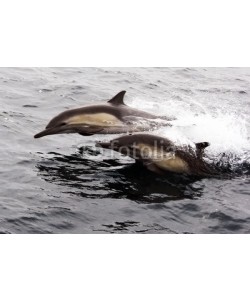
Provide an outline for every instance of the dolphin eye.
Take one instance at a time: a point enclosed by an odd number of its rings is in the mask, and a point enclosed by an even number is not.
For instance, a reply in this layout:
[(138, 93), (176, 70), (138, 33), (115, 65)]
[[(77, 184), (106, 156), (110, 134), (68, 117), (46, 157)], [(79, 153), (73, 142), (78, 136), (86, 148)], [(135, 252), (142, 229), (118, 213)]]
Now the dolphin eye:
[(59, 124), (59, 126), (63, 126), (68, 124), (65, 122), (63, 122)]

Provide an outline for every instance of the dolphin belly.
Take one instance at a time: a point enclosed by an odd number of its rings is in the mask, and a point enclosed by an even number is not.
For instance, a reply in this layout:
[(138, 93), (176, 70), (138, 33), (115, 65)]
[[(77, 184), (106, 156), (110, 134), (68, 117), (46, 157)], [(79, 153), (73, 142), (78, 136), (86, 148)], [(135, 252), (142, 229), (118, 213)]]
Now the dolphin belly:
[(190, 170), (187, 162), (186, 162), (182, 159), (179, 157), (174, 155), (173, 157), (160, 159), (154, 161), (154, 164), (161, 169), (172, 172), (177, 173), (185, 173), (189, 174), (190, 172)]

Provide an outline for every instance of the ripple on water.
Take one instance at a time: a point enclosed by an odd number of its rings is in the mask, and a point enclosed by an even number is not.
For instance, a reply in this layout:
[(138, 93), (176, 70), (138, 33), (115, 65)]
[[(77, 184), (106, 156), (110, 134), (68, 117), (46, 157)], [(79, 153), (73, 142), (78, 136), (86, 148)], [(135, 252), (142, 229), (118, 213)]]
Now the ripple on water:
[(163, 233), (178, 233), (168, 228), (162, 226), (158, 224), (151, 224), (153, 225), (146, 224), (142, 224), (139, 222), (129, 221), (125, 221), (123, 222), (116, 222), (112, 224), (104, 224), (101, 229), (97, 229), (93, 231), (99, 232), (112, 233), (152, 233), (150, 234), (158, 233), (156, 234)]
[[(85, 233), (89, 232), (114, 233), (250, 233), (249, 177), (250, 173), (249, 160), (249, 87), (250, 69), (204, 68), (32, 68), (1, 68), (0, 73), (1, 88), (0, 129), (1, 170), (0, 233)], [(205, 179), (171, 175), (162, 178), (132, 163), (134, 162), (118, 155), (111, 159), (107, 153), (101, 153), (92, 146), (95, 138), (86, 138), (75, 135), (64, 135), (47, 137), (40, 140), (34, 140), (33, 135), (46, 125), (51, 118), (67, 108), (79, 107), (86, 104), (109, 98), (122, 89), (128, 90), (125, 102), (135, 108), (159, 115), (176, 117), (175, 125), (162, 133), (177, 140), (182, 138), (194, 142), (209, 141), (211, 145), (206, 154), (219, 162), (218, 166), (233, 174), (227, 178), (213, 178)]]
[(249, 233), (250, 231), (249, 226), (245, 227), (246, 224), (249, 224), (250, 218), (250, 217), (242, 218), (236, 218), (232, 217), (232, 216), (220, 211), (216, 211), (216, 212), (211, 213), (208, 218), (209, 219), (215, 221), (216, 221), (216, 225), (209, 226), (209, 230), (213, 233), (233, 233), (242, 232)]

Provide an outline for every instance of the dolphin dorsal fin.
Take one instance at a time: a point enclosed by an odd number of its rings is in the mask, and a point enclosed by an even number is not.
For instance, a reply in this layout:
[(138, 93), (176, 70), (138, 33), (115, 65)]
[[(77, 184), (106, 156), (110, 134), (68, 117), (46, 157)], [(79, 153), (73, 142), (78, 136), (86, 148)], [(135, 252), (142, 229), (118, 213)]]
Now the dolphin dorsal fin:
[(198, 150), (202, 150), (209, 146), (210, 144), (207, 142), (200, 142), (202, 143), (197, 143), (195, 144), (197, 149)]
[(204, 149), (210, 145), (208, 142), (199, 142), (201, 143), (196, 143), (195, 146), (196, 146), (196, 150), (197, 156), (201, 157), (203, 155)]
[(122, 91), (118, 93), (118, 94), (108, 101), (109, 104), (110, 102), (110, 104), (118, 106), (119, 105), (125, 105), (123, 101), (124, 96), (126, 92), (127, 91)]

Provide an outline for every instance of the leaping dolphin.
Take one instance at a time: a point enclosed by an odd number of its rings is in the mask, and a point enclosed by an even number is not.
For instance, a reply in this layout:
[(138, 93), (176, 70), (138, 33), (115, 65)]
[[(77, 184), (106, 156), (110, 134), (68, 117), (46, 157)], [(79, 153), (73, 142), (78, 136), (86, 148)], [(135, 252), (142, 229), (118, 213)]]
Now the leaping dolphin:
[(209, 176), (218, 174), (214, 167), (213, 167), (204, 161), (203, 156), (204, 149), (210, 144), (206, 142), (200, 143), (196, 143), (194, 148), (190, 146), (176, 146), (173, 142), (166, 138), (148, 134), (136, 134), (132, 135), (126, 135), (115, 139), (109, 142), (100, 142), (95, 145), (97, 146), (117, 151), (134, 159), (138, 162), (140, 162), (149, 170), (162, 175), (166, 173), (166, 171), (176, 173), (181, 173), (189, 175), (205, 176)]
[(171, 126), (168, 121), (174, 120), (169, 118), (157, 116), (143, 111), (132, 108), (126, 105), (123, 100), (126, 91), (122, 91), (119, 93), (106, 103), (85, 106), (80, 108), (68, 110), (61, 113), (51, 120), (46, 127), (46, 129), (35, 135), (34, 138), (38, 138), (49, 135), (68, 133), (78, 133), (85, 136), (92, 135), (96, 133), (103, 134), (111, 134), (135, 132), (149, 131), (163, 125), (167, 126)]

